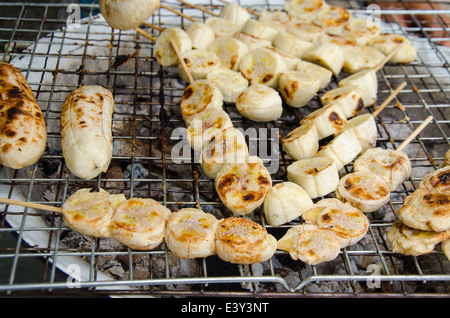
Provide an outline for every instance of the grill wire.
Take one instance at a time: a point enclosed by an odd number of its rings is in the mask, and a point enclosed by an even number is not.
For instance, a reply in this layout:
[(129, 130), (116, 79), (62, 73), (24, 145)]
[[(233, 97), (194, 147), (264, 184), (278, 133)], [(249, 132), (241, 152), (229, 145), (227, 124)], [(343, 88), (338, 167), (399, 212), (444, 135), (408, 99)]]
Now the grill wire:
[[(364, 239), (366, 243), (364, 250), (353, 247), (344, 248), (333, 263), (338, 270), (330, 270), (330, 266), (312, 266), (290, 260), (288, 253), (278, 252), (260, 267), (227, 264), (214, 257), (185, 261), (195, 271), (174, 273), (174, 258), (165, 247), (151, 251), (135, 251), (122, 246), (114, 249), (104, 243), (108, 240), (83, 237), (78, 247), (66, 244), (73, 232), (63, 224), (62, 217), (55, 213), (3, 205), (0, 211), (0, 293), (7, 295), (56, 294), (184, 296), (300, 297), (343, 296), (388, 296), (392, 297), (419, 296), (449, 296), (450, 263), (438, 247), (433, 253), (416, 257), (393, 253), (386, 241), (385, 234), (397, 217), (404, 197), (414, 191), (424, 174), (438, 168), (449, 145), (449, 127), (450, 86), (449, 51), (436, 43), (450, 38), (449, 29), (440, 17), (449, 13), (444, 9), (433, 9), (425, 11), (381, 10), (381, 18), (393, 20), (384, 31), (394, 31), (425, 45), (419, 47), (417, 61), (407, 65), (388, 65), (378, 72), (378, 103), (383, 101), (402, 81), (408, 84), (376, 120), (378, 131), (377, 146), (394, 149), (430, 114), (434, 120), (405, 150), (412, 162), (412, 175), (398, 190), (393, 192), (391, 202), (378, 213), (369, 214), (370, 228)], [(97, 185), (110, 192), (123, 192), (129, 197), (151, 197), (174, 211), (182, 207), (200, 207), (208, 211), (225, 210), (214, 192), (213, 181), (203, 176), (199, 164), (192, 159), (193, 153), (181, 163), (176, 162), (170, 151), (182, 138), (171, 133), (178, 127), (185, 127), (179, 111), (179, 100), (184, 89), (176, 68), (162, 68), (153, 58), (153, 43), (133, 32), (112, 31), (97, 15), (99, 6), (92, 4), (80, 4), (81, 12), (86, 16), (80, 28), (65, 30), (68, 3), (17, 3), (0, 3), (0, 42), (2, 60), (18, 65), (25, 75), (44, 113), (48, 129), (49, 147), (39, 162), (31, 168), (16, 171), (3, 168), (0, 183), (3, 195), (12, 198), (20, 194), (27, 201), (58, 206), (76, 189)], [(59, 119), (61, 106), (67, 94), (81, 84), (105, 85), (115, 95), (116, 105), (113, 124), (115, 150), (111, 164), (120, 174), (112, 174), (113, 168), (93, 181), (82, 181), (69, 174), (60, 150)], [(282, 117), (274, 123), (256, 124), (241, 117), (231, 105), (224, 105), (236, 127), (277, 128), (281, 137), (296, 127), (301, 117), (320, 107), (317, 97), (301, 110), (285, 109)], [(274, 183), (287, 180), (286, 167), (293, 161), (282, 151), (277, 135), (259, 135), (249, 141), (275, 143), (273, 150), (280, 149), (274, 160), (280, 167), (272, 176)], [(153, 15), (150, 22), (163, 27), (188, 25), (191, 21), (162, 8)], [(174, 1), (162, 1), (167, 5), (199, 20), (209, 18), (209, 14)], [(120, 279), (105, 279), (105, 271), (115, 277), (103, 264), (111, 258), (118, 259), (127, 277)], [(298, 221), (276, 228), (266, 225), (259, 209), (253, 217), (278, 238)], [(281, 1), (263, 0), (250, 7), (257, 11), (282, 9)], [(82, 259), (81, 270), (85, 276), (80, 282), (73, 278), (79, 267), (70, 267), (74, 259)], [(206, 8), (218, 14), (224, 3), (210, 0)], [(341, 5), (356, 13), (365, 11), (352, 2), (342, 1)], [(368, 264), (377, 264), (378, 276), (368, 270)], [(424, 25), (423, 16), (434, 18), (434, 25)], [(406, 19), (411, 25), (393, 28)], [(45, 225), (34, 223), (35, 218), (45, 220)], [(336, 87), (338, 81), (334, 78), (329, 87)], [(378, 281), (379, 285), (371, 288), (369, 283)], [(157, 37), (159, 31), (146, 29)], [(438, 38), (433, 31), (443, 31)], [(149, 273), (141, 274), (145, 266)], [(67, 282), (78, 283), (75, 288)], [(350, 165), (344, 168), (351, 173)], [(250, 6), (246, 1), (240, 5)]]

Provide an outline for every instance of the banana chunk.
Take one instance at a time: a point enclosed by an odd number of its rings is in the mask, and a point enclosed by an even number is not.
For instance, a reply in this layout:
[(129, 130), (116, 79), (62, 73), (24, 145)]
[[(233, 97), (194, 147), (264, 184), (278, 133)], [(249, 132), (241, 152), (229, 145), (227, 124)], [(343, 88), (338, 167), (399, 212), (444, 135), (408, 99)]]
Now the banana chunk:
[(386, 55), (393, 51), (397, 46), (402, 47), (392, 57), (389, 61), (393, 63), (402, 63), (406, 64), (415, 61), (417, 58), (417, 50), (412, 44), (409, 39), (401, 35), (390, 33), (384, 33), (386, 34), (381, 34), (371, 39), (367, 44), (377, 49)]
[(228, 69), (223, 68), (219, 68), (212, 71), (207, 75), (207, 79), (213, 83), (218, 87), (221, 92), (223, 97), (223, 101), (229, 103), (237, 103), (238, 98), (241, 94), (249, 85), (248, 80), (243, 77), (241, 73)]
[(268, 192), (264, 201), (264, 215), (267, 222), (273, 226), (278, 226), (289, 222), (301, 216), (306, 211), (313, 206), (313, 202), (305, 190), (298, 185), (292, 182), (282, 182), (273, 186)]
[(370, 172), (353, 172), (342, 177), (339, 183), (339, 185), (335, 193), (337, 198), (345, 202), (347, 202), (364, 212), (375, 212), (388, 203), (390, 199), (390, 191), (389, 186), (384, 179)]
[(218, 37), (224, 36), (227, 37), (234, 37), (238, 34), (240, 30), (237, 26), (225, 19), (220, 17), (211, 17), (207, 19), (206, 18), (205, 24), (211, 28), (214, 31), (216, 39)]
[(251, 264), (263, 262), (271, 258), (275, 253), (277, 246), (277, 240), (271, 234), (267, 233), (266, 229), (254, 221), (240, 217), (229, 217), (220, 221), (215, 237), (216, 253), (221, 259), (227, 262), (239, 264)]
[(244, 33), (240, 32), (237, 38), (239, 40), (247, 45), (249, 50), (257, 49), (258, 48), (263, 48), (271, 46), (271, 42), (267, 40), (258, 38)]
[(286, 152), (292, 159), (297, 160), (311, 158), (315, 156), (318, 150), (319, 146), (319, 141), (317, 131), (313, 123), (314, 122), (309, 122), (296, 128), (283, 138), (281, 141), (283, 147)]
[(317, 93), (319, 89), (321, 83), (320, 79), (311, 74), (298, 71), (289, 71), (281, 74), (279, 78), (279, 88), (282, 96), (285, 102), (290, 106), (295, 108), (299, 108), (305, 106)]
[(384, 179), (388, 184), (391, 191), (393, 191), (399, 187), (411, 174), (411, 164), (407, 154), (401, 151), (397, 151), (389, 149), (375, 148), (367, 149), (360, 157), (356, 159), (353, 165), (355, 172), (371, 172)]
[(282, 100), (278, 92), (274, 89), (266, 85), (257, 83), (250, 86), (241, 93), (236, 102), (236, 108), (242, 116), (254, 121), (261, 122), (275, 121), (281, 117), (283, 109), (282, 104)]
[(288, 25), (292, 20), (294, 18), (285, 12), (279, 11), (273, 11), (263, 10), (263, 11), (259, 13), (258, 21), (259, 21), (279, 31), (284, 31), (286, 30)]
[(378, 84), (377, 81), (376, 73), (374, 69), (365, 69), (351, 75), (345, 78), (338, 82), (338, 86), (341, 87), (350, 85), (357, 86), (362, 96), (365, 106), (369, 106), (374, 104), (377, 99)]
[(250, 85), (258, 83), (264, 84), (275, 89), (278, 89), (278, 83), (279, 75), (287, 69), (285, 62), (281, 56), (265, 48), (258, 48), (249, 51), (242, 59), (239, 65), (239, 70), (248, 81)]
[(375, 48), (367, 45), (358, 45), (351, 49), (344, 52), (344, 63), (342, 69), (345, 73), (352, 74), (356, 73), (362, 70), (376, 67), (385, 57), (385, 56), (382, 52)]
[(204, 79), (195, 81), (187, 86), (182, 95), (180, 102), (181, 113), (187, 127), (195, 116), (207, 109), (213, 108), (222, 110), (224, 98), (221, 91), (213, 82)]
[(255, 37), (270, 41), (272, 43), (279, 31), (260, 21), (249, 19), (246, 23), (242, 29), (242, 32)]
[(305, 117), (300, 121), (300, 125), (303, 125), (308, 122), (313, 122), (314, 125), (317, 131), (319, 140), (325, 138), (334, 134), (340, 131), (345, 127), (347, 123), (347, 119), (337, 104), (329, 104), (322, 107)]
[(204, 23), (198, 22), (194, 22), (187, 27), (186, 32), (191, 40), (192, 44), (192, 49), (206, 50), (209, 46), (215, 39), (215, 34), (213, 30), (208, 26)]
[(162, 31), (157, 40), (154, 47), (155, 53), (155, 57), (160, 65), (166, 67), (173, 66), (177, 66), (179, 61), (178, 55), (176, 53), (171, 42), (171, 38), (174, 40), (181, 54), (192, 50), (192, 42), (189, 36), (183, 29), (171, 27), (166, 29)]
[(247, 45), (243, 42), (235, 38), (231, 37), (218, 37), (209, 45), (208, 49), (214, 53), (219, 57), (221, 63), (221, 67), (230, 69), (234, 71), (238, 71), (239, 67), (239, 63), (242, 58), (249, 50)]
[(151, 250), (155, 248), (164, 241), (166, 224), (171, 212), (170, 210), (153, 199), (141, 198), (131, 198), (122, 203), (112, 217), (111, 236), (123, 244), (133, 249), (140, 250)]
[(221, 131), (212, 137), (203, 149), (202, 152), (202, 157), (201, 166), (203, 171), (209, 178), (214, 179), (225, 164), (238, 164), (248, 162), (249, 154), (248, 148), (243, 134), (237, 129), (232, 126)]
[(248, 11), (237, 3), (229, 3), (224, 6), (221, 10), (219, 14), (219, 17), (226, 20), (236, 27), (241, 31), (245, 24), (250, 18), (250, 15)]
[(324, 28), (325, 31), (329, 34), (334, 34), (338, 35), (342, 34), (344, 26), (350, 21), (351, 15), (348, 10), (342, 7), (329, 5), (322, 10), (320, 10), (314, 20), (315, 23)]
[(347, 131), (352, 131), (356, 136), (361, 147), (361, 153), (362, 153), (369, 149), (373, 148), (376, 144), (377, 137), (377, 133), (376, 122), (371, 114), (362, 114), (364, 115), (359, 115), (347, 121), (346, 125), (341, 129)]
[(184, 208), (171, 214), (168, 219), (165, 234), (165, 242), (169, 250), (177, 257), (184, 259), (191, 259), (211, 256), (215, 254), (215, 234), (218, 227), (219, 221), (215, 216), (200, 209), (192, 208)]
[(449, 261), (450, 259), (450, 239), (448, 239), (444, 241), (441, 245), (442, 251), (443, 251), (445, 256), (446, 256)]
[(356, 86), (345, 86), (333, 89), (326, 92), (321, 96), (321, 101), (324, 106), (335, 103), (340, 109), (346, 118), (350, 118), (353, 117), (359, 113), (364, 109), (364, 103), (361, 94)]
[(263, 204), (265, 196), (272, 185), (272, 180), (269, 172), (264, 166), (259, 158), (250, 157), (246, 163), (234, 164), (227, 164), (220, 170), (215, 179), (215, 184), (216, 190), (221, 200), (229, 210), (238, 215), (247, 215), (251, 213), (257, 208)]
[(430, 193), (450, 193), (450, 166), (446, 166), (435, 171), (427, 174), (423, 177), (419, 185), (419, 187), (427, 189)]
[(376, 37), (381, 33), (381, 26), (375, 23), (371, 23), (365, 18), (353, 18), (344, 25), (342, 33), (344, 37), (354, 41), (359, 45), (365, 45), (372, 39)]
[(278, 48), (281, 51), (294, 56), (298, 58), (302, 58), (314, 45), (311, 42), (305, 41), (290, 34), (286, 31), (280, 31), (275, 38), (273, 42), (274, 47)]
[(320, 65), (332, 71), (333, 75), (337, 77), (342, 69), (344, 62), (344, 54), (343, 49), (339, 46), (335, 44), (331, 43), (323, 43), (314, 47), (306, 53), (302, 59)]
[(287, 28), (287, 32), (291, 34), (304, 41), (305, 41), (315, 44), (325, 32), (323, 28), (315, 23), (309, 22), (303, 22), (294, 20), (290, 22)]
[(318, 227), (312, 224), (305, 224), (292, 227), (286, 233), (277, 243), (277, 248), (281, 250), (287, 251), (293, 260), (300, 260), (310, 265), (315, 265), (335, 259), (339, 255), (340, 249), (340, 243), (334, 234), (327, 230)]
[(285, 63), (287, 71), (288, 70), (295, 70), (297, 65), (297, 64), (300, 60), (299, 58), (291, 54), (284, 52), (273, 46), (267, 46), (269, 47), (265, 48), (277, 54), (282, 57), (282, 58)]
[(450, 238), (450, 231), (440, 232), (426, 231), (410, 228), (401, 221), (397, 219), (393, 224), (390, 230), (387, 232), (386, 237), (388, 242), (392, 247), (393, 252), (397, 252), (406, 255), (411, 255), (415, 256), (427, 254), (433, 252), (436, 245)]
[(222, 109), (214, 108), (210, 108), (212, 109), (207, 109), (193, 117), (187, 129), (186, 134), (186, 138), (192, 149), (200, 153), (208, 141), (216, 134), (224, 129), (234, 126), (228, 114)]
[(305, 190), (312, 199), (324, 196), (336, 190), (339, 183), (339, 174), (335, 163), (333, 159), (329, 157), (313, 157), (315, 158), (298, 160), (287, 167), (287, 176), (288, 180), (297, 184)]
[(322, 9), (324, 9), (329, 5), (323, 0), (289, 0), (284, 2), (284, 10), (291, 16), (302, 21), (312, 21)]
[[(183, 59), (189, 72), (194, 80), (205, 79), (208, 74), (212, 71), (219, 68), (221, 64), (219, 57), (211, 51), (194, 49), (194, 50), (189, 51), (182, 54)], [(179, 60), (178, 66), (180, 77), (186, 82), (190, 82), (189, 78), (185, 70), (182, 66)]]
[(320, 79), (319, 91), (320, 90), (322, 90), (327, 87), (331, 80), (332, 76), (332, 72), (328, 69), (326, 68), (310, 62), (302, 60), (301, 60), (297, 62), (296, 71), (302, 72), (304, 74), (309, 74), (319, 79)]

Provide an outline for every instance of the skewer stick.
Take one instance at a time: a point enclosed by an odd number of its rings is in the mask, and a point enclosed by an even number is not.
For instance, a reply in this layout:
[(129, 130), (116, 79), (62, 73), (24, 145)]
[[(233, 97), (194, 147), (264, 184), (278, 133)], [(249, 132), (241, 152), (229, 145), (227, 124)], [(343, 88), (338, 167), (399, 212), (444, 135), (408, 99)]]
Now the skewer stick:
[(389, 54), (385, 56), (383, 60), (374, 68), (375, 72), (379, 71), (382, 67), (383, 68), (386, 63), (401, 49), (400, 45), (399, 45), (395, 47)]
[(374, 118), (377, 117), (392, 100), (407, 84), (406, 82), (402, 82), (388, 97), (373, 113), (372, 115)]
[(193, 83), (194, 81), (194, 80), (188, 69), (186, 64), (183, 59), (177, 45), (174, 40), (175, 39), (171, 39), (171, 43), (173, 47), (173, 48), (177, 55), (180, 61), (180, 63), (188, 77), (190, 83)]
[(418, 135), (430, 122), (433, 118), (434, 117), (430, 115), (420, 124), (408, 138), (404, 140), (404, 141), (397, 149), (397, 151), (401, 151)]
[(181, 12), (175, 10), (170, 7), (169, 7), (165, 5), (161, 4), (161, 8), (163, 8), (172, 12), (178, 15), (188, 19), (194, 22), (200, 22), (200, 21), (196, 19), (184, 14)]
[(149, 27), (153, 29), (155, 29), (159, 31), (164, 31), (164, 28), (157, 26), (153, 24), (147, 22), (143, 22), (142, 24)]
[(0, 203), (3, 203), (9, 205), (14, 205), (32, 208), (40, 210), (50, 211), (53, 212), (62, 213), (62, 209), (63, 208), (46, 205), (34, 203), (23, 201), (15, 200), (4, 198), (0, 198)]
[(205, 8), (204, 7), (189, 3), (183, 0), (177, 0), (183, 4), (199, 10), (211, 15), (214, 16), (218, 17), (219, 15)]
[(155, 42), (157, 41), (157, 39), (150, 35), (148, 33), (141, 29), (137, 27), (138, 28), (135, 28), (136, 31), (152, 41)]

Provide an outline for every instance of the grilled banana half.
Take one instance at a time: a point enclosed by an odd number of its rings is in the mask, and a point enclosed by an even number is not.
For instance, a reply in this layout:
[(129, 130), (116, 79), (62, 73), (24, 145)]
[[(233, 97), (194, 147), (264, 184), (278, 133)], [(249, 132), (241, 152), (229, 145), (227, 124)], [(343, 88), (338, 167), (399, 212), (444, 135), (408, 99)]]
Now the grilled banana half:
[(186, 32), (191, 40), (192, 44), (192, 49), (206, 50), (209, 46), (215, 39), (215, 35), (213, 30), (208, 26), (204, 23), (200, 22), (194, 22), (187, 27)]
[(289, 0), (284, 2), (284, 10), (291, 16), (302, 21), (312, 21), (316, 17), (319, 12), (327, 7), (327, 3), (323, 0)]
[(250, 19), (250, 15), (248, 11), (244, 8), (236, 3), (228, 3), (222, 8), (220, 14), (219, 12), (219, 17), (226, 20), (236, 27), (240, 30), (244, 27), (245, 23)]
[(296, 128), (283, 138), (281, 141), (283, 147), (286, 152), (292, 159), (297, 160), (311, 158), (315, 156), (318, 150), (319, 146), (319, 141), (317, 131), (312, 121), (299, 126)]
[(314, 20), (314, 22), (324, 28), (326, 33), (331, 34), (341, 35), (343, 31), (345, 25), (350, 21), (351, 15), (348, 10), (342, 7), (329, 5), (322, 10), (320, 10)]
[(397, 252), (406, 255), (411, 255), (416, 256), (430, 253), (434, 250), (436, 245), (450, 238), (450, 231), (441, 232), (425, 231), (414, 229), (406, 226), (402, 221), (398, 220), (393, 223), (391, 228), (386, 235), (388, 243), (392, 246), (393, 252)]
[(319, 65), (324, 67), (332, 71), (333, 75), (337, 77), (341, 71), (344, 64), (344, 53), (343, 49), (339, 46), (335, 44), (331, 43), (323, 43), (317, 45), (310, 50), (304, 55), (302, 59)]
[(265, 228), (253, 221), (242, 217), (229, 217), (220, 221), (215, 237), (216, 249), (216, 254), (223, 260), (227, 262), (239, 264), (251, 264), (263, 262), (271, 258), (275, 253), (277, 246), (277, 242), (275, 238), (267, 232)]
[(381, 33), (381, 26), (375, 23), (369, 23), (368, 19), (362, 18), (353, 18), (344, 25), (342, 34), (347, 38), (355, 42), (359, 45), (365, 45), (372, 39), (376, 37)]
[(315, 265), (335, 259), (339, 255), (340, 249), (340, 243), (334, 234), (327, 230), (318, 227), (312, 224), (302, 224), (290, 228), (282, 238), (277, 241), (277, 248), (288, 252), (293, 260), (300, 260), (310, 265)]
[(299, 108), (305, 106), (317, 93), (319, 89), (321, 83), (320, 79), (314, 76), (314, 74), (306, 73), (298, 71), (289, 71), (280, 74), (279, 81), (279, 88), (282, 96), (285, 102), (290, 106), (295, 108)]
[(240, 72), (239, 72), (224, 68), (220, 68), (212, 71), (207, 75), (207, 79), (213, 83), (218, 87), (222, 94), (224, 102), (231, 103), (235, 103), (240, 95), (249, 85), (248, 80), (244, 78)]
[(244, 26), (241, 31), (242, 32), (255, 37), (270, 41), (272, 43), (279, 31), (278, 30), (271, 27), (263, 22), (252, 19), (249, 19)]
[(211, 108), (205, 110), (194, 117), (191, 121), (187, 129), (186, 134), (186, 138), (192, 149), (200, 153), (208, 141), (216, 134), (222, 130), (234, 126), (227, 112), (222, 109), (215, 108)]
[(202, 154), (201, 167), (206, 176), (214, 180), (224, 164), (231, 163), (238, 164), (248, 162), (249, 152), (244, 135), (237, 129), (232, 126), (221, 131), (212, 137), (203, 149)]
[(123, 195), (119, 197), (115, 195), (114, 199), (109, 193), (102, 189), (95, 191), (92, 189), (85, 188), (77, 191), (68, 198), (64, 203), (62, 208), (64, 223), (71, 228), (82, 234), (97, 237), (107, 237), (111, 236), (111, 219), (116, 210), (114, 202), (126, 201)]
[(344, 52), (344, 61), (342, 69), (345, 73), (352, 74), (356, 73), (362, 70), (376, 67), (385, 57), (383, 53), (375, 48), (367, 45), (358, 45)]
[[(183, 59), (188, 71), (194, 80), (205, 79), (207, 75), (212, 71), (219, 68), (221, 66), (221, 62), (219, 58), (216, 54), (211, 51), (194, 49), (189, 51), (182, 54)], [(185, 70), (182, 66), (179, 60), (178, 66), (180, 77), (189, 84), (190, 80)]]
[(388, 203), (390, 199), (390, 191), (387, 182), (382, 178), (370, 172), (353, 172), (342, 177), (335, 193), (336, 197), (341, 200), (349, 203), (364, 212), (374, 212), (378, 210)]
[(260, 158), (251, 156), (246, 163), (230, 164), (225, 164), (215, 178), (215, 188), (222, 202), (229, 210), (238, 215), (247, 215), (251, 213), (257, 208), (263, 204), (266, 195), (272, 185), (272, 180), (269, 172), (264, 166)]
[(319, 140), (330, 136), (340, 131), (345, 127), (347, 123), (347, 119), (337, 104), (329, 104), (318, 109), (302, 119), (300, 122), (300, 125), (304, 125), (308, 122), (313, 122), (314, 125), (317, 131)]
[(450, 166), (446, 166), (433, 172), (429, 173), (423, 177), (419, 185), (421, 188), (425, 188), (431, 193), (445, 193), (450, 194)]
[(128, 247), (138, 250), (150, 250), (155, 248), (164, 241), (166, 224), (171, 212), (171, 211), (164, 206), (153, 199), (141, 198), (131, 198), (121, 204), (112, 218), (111, 231), (111, 236)]
[(313, 202), (305, 190), (295, 183), (287, 181), (288, 182), (282, 182), (275, 185), (269, 190), (265, 198), (263, 207), (264, 211), (264, 215), (267, 223), (273, 226), (278, 226), (289, 222), (301, 216), (306, 211), (313, 206)]
[(171, 42), (172, 38), (176, 44), (179, 51), (182, 54), (191, 50), (192, 50), (192, 42), (188, 34), (184, 30), (180, 28), (170, 27), (161, 32), (155, 44), (154, 48), (155, 52), (155, 56), (159, 64), (165, 67), (173, 66), (177, 66), (179, 61), (178, 55), (175, 51)]
[(298, 160), (287, 167), (287, 179), (299, 185), (307, 192), (311, 199), (324, 196), (336, 190), (339, 183), (339, 174), (333, 159), (329, 157), (314, 157), (316, 158)]
[(319, 201), (311, 208), (302, 215), (302, 217), (306, 224), (313, 224), (320, 228), (328, 230), (334, 234), (340, 243), (340, 247), (343, 248), (353, 245), (362, 239), (367, 232), (369, 225), (369, 221), (365, 214), (358, 209), (342, 202), (340, 200), (333, 198), (327, 198)]
[(291, 34), (286, 31), (280, 31), (275, 38), (273, 42), (274, 47), (278, 48), (281, 51), (294, 56), (298, 58), (302, 58), (314, 45), (310, 42), (302, 40), (303, 39), (298, 38)]
[(370, 40), (367, 44), (377, 49), (386, 55), (393, 51), (397, 46), (401, 47), (397, 53), (395, 53), (389, 61), (393, 63), (402, 63), (406, 64), (415, 61), (417, 58), (417, 50), (407, 38), (398, 34), (384, 33)]
[(236, 102), (236, 108), (242, 116), (254, 121), (261, 122), (275, 121), (281, 117), (283, 109), (282, 104), (282, 100), (279, 94), (275, 89), (263, 84), (256, 83), (256, 84), (251, 85), (241, 93)]
[(207, 19), (206, 18), (205, 24), (211, 28), (214, 32), (216, 38), (224, 36), (227, 37), (234, 37), (238, 34), (240, 30), (237, 26), (225, 19), (220, 17), (211, 17)]
[(193, 118), (200, 113), (207, 109), (222, 109), (223, 105), (223, 95), (220, 89), (215, 84), (208, 80), (197, 80), (187, 86), (182, 95), (180, 102), (181, 113), (186, 124), (188, 126)]
[(302, 72), (304, 74), (309, 74), (319, 79), (320, 79), (319, 91), (320, 90), (322, 90), (327, 87), (331, 80), (332, 76), (332, 72), (326, 68), (313, 63), (301, 60), (297, 63), (296, 67), (296, 71)]
[(257, 48), (249, 51), (242, 59), (239, 65), (239, 70), (248, 81), (250, 85), (258, 83), (267, 85), (275, 89), (278, 89), (278, 83), (279, 75), (287, 69), (286, 65), (282, 57), (279, 55), (266, 48)]
[(235, 38), (231, 37), (218, 37), (209, 45), (208, 50), (213, 52), (219, 57), (220, 61), (221, 67), (230, 69), (234, 71), (239, 71), (239, 64), (242, 58), (249, 50), (247, 44)]
[(192, 208), (183, 208), (176, 212), (172, 213), (168, 219), (165, 234), (165, 242), (169, 250), (177, 257), (185, 259), (189, 259), (207, 257), (215, 254), (215, 234), (218, 227), (219, 221), (215, 216), (200, 209)]
[(326, 92), (321, 96), (321, 101), (324, 106), (335, 103), (340, 109), (346, 118), (353, 117), (359, 113), (364, 109), (364, 103), (361, 94), (356, 86), (346, 86), (333, 89)]
[(378, 84), (377, 81), (376, 73), (374, 69), (365, 69), (351, 75), (345, 78), (338, 82), (338, 86), (341, 87), (350, 85), (357, 86), (362, 96), (365, 106), (369, 106), (374, 104), (377, 99)]
[(355, 172), (370, 172), (384, 179), (388, 184), (391, 191), (393, 191), (405, 181), (411, 175), (411, 164), (407, 154), (401, 151), (397, 151), (389, 149), (375, 148), (367, 149), (360, 157), (356, 159), (353, 165)]

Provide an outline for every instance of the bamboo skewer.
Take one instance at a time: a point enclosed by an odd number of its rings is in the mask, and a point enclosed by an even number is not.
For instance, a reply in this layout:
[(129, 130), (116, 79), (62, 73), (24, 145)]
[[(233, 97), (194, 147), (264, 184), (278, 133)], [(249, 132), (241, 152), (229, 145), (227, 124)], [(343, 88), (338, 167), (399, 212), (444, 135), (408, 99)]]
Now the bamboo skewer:
[(161, 8), (163, 8), (172, 12), (178, 15), (188, 19), (194, 22), (200, 22), (200, 21), (187, 15), (183, 14), (183, 13), (173, 9), (171, 7), (161, 4)]
[(399, 45), (395, 47), (389, 54), (384, 57), (382, 61), (374, 68), (375, 72), (379, 71), (382, 67), (383, 68), (386, 63), (401, 49), (400, 45)]
[(218, 17), (219, 15), (205, 8), (204, 7), (189, 3), (183, 0), (178, 0), (179, 2), (183, 4), (199, 10), (206, 13), (211, 15), (214, 16)]
[(3, 203), (9, 205), (14, 205), (32, 208), (40, 210), (50, 211), (53, 212), (62, 213), (62, 209), (61, 207), (57, 207), (41, 204), (34, 203), (23, 201), (16, 200), (4, 198), (0, 198), (0, 203)]
[(372, 115), (374, 118), (377, 117), (392, 100), (407, 84), (406, 82), (402, 82), (388, 97), (373, 113)]
[(155, 42), (157, 41), (158, 40), (143, 30), (139, 28), (135, 28), (136, 31), (147, 38), (154, 42)]
[(183, 58), (182, 57), (177, 45), (174, 40), (175, 39), (171, 39), (171, 43), (180, 61), (180, 63), (183, 69), (187, 75), (190, 83), (192, 84), (194, 81), (194, 80)]
[(418, 134), (430, 123), (433, 118), (434, 117), (430, 115), (418, 126), (408, 138), (404, 140), (402, 144), (397, 148), (397, 151), (402, 151)]

